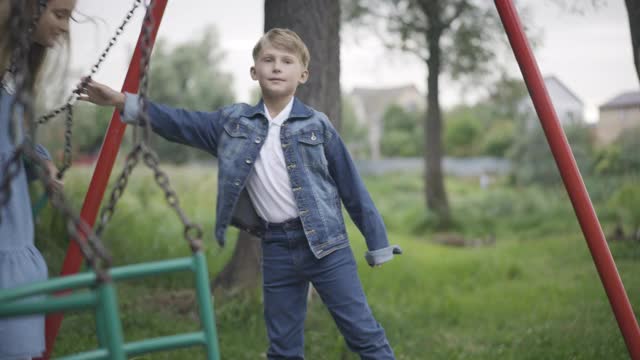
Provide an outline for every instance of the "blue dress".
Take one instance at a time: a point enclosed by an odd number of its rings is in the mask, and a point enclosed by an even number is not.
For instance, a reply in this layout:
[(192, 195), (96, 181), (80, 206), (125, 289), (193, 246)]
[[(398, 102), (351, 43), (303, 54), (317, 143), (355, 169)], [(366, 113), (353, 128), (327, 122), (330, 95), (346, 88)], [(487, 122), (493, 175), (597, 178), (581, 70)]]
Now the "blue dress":
[[(0, 231), (0, 290), (47, 279), (47, 269), (44, 259), (34, 245), (34, 226), (26, 173), (24, 165), (21, 161), (19, 175), (11, 183), (11, 197), (7, 205), (0, 209), (1, 214)], [(0, 319), (0, 360), (9, 360), (40, 356), (45, 349), (44, 332), (44, 314), (24, 317)], [(14, 151), (14, 141), (11, 136), (9, 116), (11, 103), (13, 96), (8, 89), (0, 88), (0, 178), (2, 178), (3, 167)]]

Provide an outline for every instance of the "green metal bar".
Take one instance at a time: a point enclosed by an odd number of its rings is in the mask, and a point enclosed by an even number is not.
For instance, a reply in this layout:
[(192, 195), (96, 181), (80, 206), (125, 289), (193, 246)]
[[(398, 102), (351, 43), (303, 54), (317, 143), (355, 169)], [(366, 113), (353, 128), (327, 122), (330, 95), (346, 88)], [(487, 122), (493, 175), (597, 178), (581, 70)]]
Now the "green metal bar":
[(103, 309), (102, 315), (106, 321), (103, 321), (104, 327), (104, 333), (108, 335), (106, 339), (106, 344), (109, 354), (109, 360), (126, 360), (127, 358), (123, 346), (124, 342), (122, 329), (118, 311), (117, 297), (114, 285), (112, 282), (101, 284), (97, 290), (99, 297), (100, 305)]
[[(161, 337), (129, 343), (123, 345), (124, 351), (128, 357), (140, 355), (148, 353), (161, 351), (206, 344), (205, 334), (201, 331), (192, 333)], [(59, 358), (56, 360), (86, 360), (111, 359), (107, 350), (103, 349), (99, 349), (91, 351)]]
[(173, 259), (169, 260), (154, 262), (131, 265), (114, 268), (111, 269), (111, 275), (114, 280), (123, 280), (140, 277), (184, 270), (189, 270), (193, 271), (194, 268), (193, 261), (189, 256), (185, 258)]
[[(8, 290), (4, 290), (0, 291), (0, 303), (30, 296), (86, 287), (95, 283), (96, 279), (94, 272), (88, 272), (79, 274), (61, 277), (35, 283)], [(193, 258), (189, 257), (176, 259), (147, 263), (124, 266), (111, 269), (110, 274), (114, 280), (125, 280), (133, 278), (184, 270), (194, 270)]]
[(193, 332), (195, 333), (182, 334), (170, 336), (154, 338), (130, 343), (124, 345), (125, 352), (129, 356), (141, 355), (147, 353), (154, 352), (198, 345), (205, 345), (205, 337), (203, 332)]
[(43, 300), (35, 301), (27, 301), (4, 303), (0, 303), (0, 318), (5, 317), (28, 315), (38, 313), (44, 313), (57, 312), (72, 309), (76, 309), (92, 307), (96, 306), (97, 302), (97, 295), (92, 292), (84, 292), (80, 293), (58, 297), (49, 297)]
[(203, 331), (199, 332), (163, 337), (124, 344), (123, 335), (118, 313), (116, 292), (113, 283), (100, 284), (95, 292), (85, 292), (69, 295), (50, 297), (42, 301), (31, 303), (18, 303), (10, 301), (43, 293), (73, 289), (93, 285), (96, 280), (95, 274), (90, 272), (54, 279), (0, 292), (0, 317), (25, 315), (35, 313), (57, 312), (65, 310), (90, 307), (95, 307), (97, 335), (100, 346), (105, 348), (60, 358), (60, 360), (124, 360), (129, 356), (138, 355), (151, 352), (198, 345), (205, 346), (208, 360), (219, 360), (220, 358), (214, 315), (214, 311), (209, 282), (208, 270), (204, 254), (200, 250), (191, 257), (148, 263), (125, 266), (111, 269), (111, 275), (114, 280), (123, 280), (189, 269), (195, 273), (197, 298)]
[(195, 265), (196, 289), (199, 307), (200, 318), (206, 341), (207, 360), (219, 360), (220, 358), (217, 333), (215, 324), (213, 303), (211, 293), (206, 258), (201, 250), (193, 254), (193, 260)]
[(33, 283), (12, 289), (4, 290), (0, 291), (0, 304), (4, 302), (11, 301), (18, 299), (41, 294), (61, 291), (69, 289), (74, 289), (88, 286), (94, 284), (96, 278), (94, 273), (90, 272), (65, 277), (61, 277)]
[(105, 360), (109, 359), (109, 352), (105, 349), (99, 349), (91, 351), (75, 354), (59, 358), (56, 358), (56, 360)]
[(107, 346), (107, 338), (108, 334), (106, 332), (106, 322), (110, 320), (106, 318), (104, 314), (104, 306), (98, 306), (95, 310), (96, 332), (96, 336), (98, 340), (98, 347), (103, 348)]

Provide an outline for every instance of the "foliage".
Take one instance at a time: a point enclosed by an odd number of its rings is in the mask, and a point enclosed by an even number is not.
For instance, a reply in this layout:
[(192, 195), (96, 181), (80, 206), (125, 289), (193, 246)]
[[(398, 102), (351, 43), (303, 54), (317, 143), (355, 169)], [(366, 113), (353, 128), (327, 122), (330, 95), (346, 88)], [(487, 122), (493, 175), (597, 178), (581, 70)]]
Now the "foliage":
[(615, 191), (610, 200), (609, 207), (615, 209), (618, 216), (619, 220), (630, 225), (629, 227), (635, 231), (640, 231), (640, 187), (636, 184), (628, 183)]
[[(522, 133), (517, 139), (515, 144), (510, 153), (510, 157), (513, 165), (513, 178), (516, 183), (521, 184), (558, 184), (561, 180), (557, 166), (551, 152), (546, 138), (542, 130), (538, 128), (535, 128)], [(586, 174), (590, 174), (593, 170), (593, 144), (592, 133), (586, 125), (578, 124), (565, 127), (565, 133), (581, 173)]]
[(423, 152), (424, 137), (424, 133), (420, 118), (422, 117), (420, 113), (408, 111), (397, 105), (391, 105), (385, 112), (383, 116), (383, 135), (381, 141), (381, 151), (384, 157), (412, 157), (421, 156)]
[(506, 157), (509, 150), (513, 145), (515, 141), (515, 126), (513, 121), (505, 120), (496, 120), (483, 136), (482, 153), (489, 156), (500, 157)]
[(479, 75), (488, 73), (494, 56), (495, 47), (487, 46), (499, 40), (495, 37), (502, 32), (495, 11), (491, 4), (473, 0), (442, 1), (438, 0), (419, 1), (415, 0), (343, 0), (343, 12), (346, 20), (357, 25), (372, 26), (381, 30), (380, 34), (385, 45), (413, 53), (425, 61), (431, 56), (430, 50), (435, 48), (428, 43), (429, 34), (443, 36), (438, 46), (443, 55), (442, 70), (457, 79), (465, 75)]
[(109, 123), (112, 117), (113, 112), (113, 108), (97, 106), (87, 103), (79, 103), (74, 110), (74, 132), (73, 143), (77, 153), (84, 154), (95, 154), (99, 151)]
[[(165, 39), (159, 39), (155, 47), (151, 62), (149, 93), (152, 100), (172, 106), (191, 110), (212, 111), (229, 104), (235, 100), (231, 89), (232, 79), (231, 75), (221, 70), (221, 65), (225, 55), (220, 46), (217, 32), (214, 27), (208, 27), (198, 38), (170, 47)], [(181, 145), (171, 143), (154, 136), (154, 147), (161, 158), (170, 161), (180, 163), (195, 159), (208, 159), (207, 155)]]
[(605, 175), (617, 175), (631, 173), (640, 173), (640, 155), (638, 149), (640, 149), (640, 126), (631, 129), (627, 129), (611, 144), (601, 149), (597, 150), (595, 162), (595, 170), (598, 174)]
[(479, 120), (478, 114), (473, 107), (460, 106), (445, 115), (445, 120), (444, 141), (446, 154), (460, 157), (478, 155), (481, 143), (481, 139), (483, 132), (482, 125)]

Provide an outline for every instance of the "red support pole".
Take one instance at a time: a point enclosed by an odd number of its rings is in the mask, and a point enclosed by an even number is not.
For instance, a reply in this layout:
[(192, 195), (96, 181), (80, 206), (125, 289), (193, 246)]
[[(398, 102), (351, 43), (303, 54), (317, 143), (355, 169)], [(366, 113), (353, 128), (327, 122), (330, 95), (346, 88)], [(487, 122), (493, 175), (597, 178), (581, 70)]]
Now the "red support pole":
[[(93, 226), (111, 174), (126, 127), (122, 122), (118, 111), (114, 111), (110, 124), (108, 128), (88, 190), (81, 211), (81, 217), (89, 226)], [(136, 93), (139, 87), (139, 80), (141, 55), (141, 46), (143, 35), (142, 30), (141, 32), (121, 91)], [(53, 313), (46, 317), (46, 351), (41, 359), (49, 359), (63, 318), (63, 313)], [(77, 273), (80, 269), (83, 259), (79, 247), (75, 242), (70, 241), (60, 276), (64, 276)], [(168, 0), (156, 0), (152, 9), (154, 22), (151, 38), (150, 46), (153, 46)]]
[(593, 259), (632, 359), (640, 360), (640, 330), (601, 227), (569, 145), (551, 102), (538, 67), (524, 32), (516, 10), (511, 0), (494, 0), (531, 97), (572, 204)]

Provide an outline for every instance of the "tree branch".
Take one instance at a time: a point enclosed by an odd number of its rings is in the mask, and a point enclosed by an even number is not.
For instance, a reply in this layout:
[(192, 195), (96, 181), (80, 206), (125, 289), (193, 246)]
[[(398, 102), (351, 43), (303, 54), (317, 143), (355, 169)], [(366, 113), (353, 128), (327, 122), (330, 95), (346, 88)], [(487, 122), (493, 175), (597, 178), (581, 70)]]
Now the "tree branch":
[(454, 12), (451, 17), (450, 17), (442, 22), (444, 28), (448, 28), (451, 26), (452, 22), (456, 19), (469, 7), (469, 3), (467, 1), (463, 0), (459, 2), (458, 2), (455, 8)]

